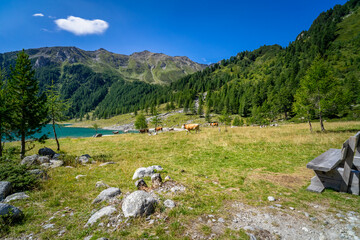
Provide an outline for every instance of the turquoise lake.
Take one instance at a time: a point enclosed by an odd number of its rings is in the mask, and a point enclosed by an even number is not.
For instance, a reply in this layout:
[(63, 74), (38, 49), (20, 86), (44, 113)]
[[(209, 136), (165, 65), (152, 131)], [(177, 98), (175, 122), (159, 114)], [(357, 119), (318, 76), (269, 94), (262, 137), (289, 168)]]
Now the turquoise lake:
[[(56, 131), (58, 138), (64, 138), (68, 137), (72, 138), (87, 137), (91, 137), (95, 134), (95, 130), (90, 128), (71, 127), (71, 125), (57, 125), (56, 127)], [(48, 134), (48, 138), (54, 138), (53, 129), (52, 130), (52, 125), (48, 124), (43, 128), (41, 133), (33, 135), (36, 137), (39, 137), (44, 134)], [(113, 135), (113, 130), (109, 130), (99, 129), (98, 128), (97, 133), (100, 133), (104, 135)], [(119, 135), (125, 132), (119, 131)]]

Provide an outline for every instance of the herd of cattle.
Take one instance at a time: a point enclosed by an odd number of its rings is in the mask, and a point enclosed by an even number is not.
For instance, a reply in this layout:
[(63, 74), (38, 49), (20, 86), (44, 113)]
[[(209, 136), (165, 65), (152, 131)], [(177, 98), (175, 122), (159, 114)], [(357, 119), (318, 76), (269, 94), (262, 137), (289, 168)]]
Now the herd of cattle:
[[(198, 131), (200, 131), (200, 125), (198, 124), (183, 124), (182, 127), (182, 129), (184, 129), (188, 132), (190, 132), (194, 130), (197, 134)], [(145, 129), (141, 129), (140, 128), (139, 133), (148, 133), (151, 131), (147, 128)], [(216, 122), (211, 122), (213, 123), (209, 123), (210, 126), (215, 127), (219, 126), (220, 125)], [(153, 130), (156, 132), (163, 131), (163, 127), (157, 127)], [(174, 131), (174, 128), (168, 128), (168, 131)]]

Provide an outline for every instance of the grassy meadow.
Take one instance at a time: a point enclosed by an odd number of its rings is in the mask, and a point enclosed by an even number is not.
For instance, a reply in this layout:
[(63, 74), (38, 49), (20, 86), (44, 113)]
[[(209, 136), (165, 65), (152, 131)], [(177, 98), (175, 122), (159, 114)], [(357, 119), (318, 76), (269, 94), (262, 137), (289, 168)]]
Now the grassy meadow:
[[(61, 150), (68, 155), (66, 163), (74, 165), (75, 157), (87, 153), (97, 160), (96, 164), (66, 168), (62, 167), (49, 170), (50, 180), (42, 182), (37, 190), (29, 192), (30, 199), (13, 202), (13, 205), (20, 207), (25, 213), (24, 221), (11, 227), (5, 236), (16, 237), (32, 233), (43, 239), (81, 239), (92, 234), (94, 239), (101, 237), (109, 237), (113, 239), (140, 239), (144, 238), (175, 239), (183, 239), (186, 232), (194, 228), (206, 235), (211, 235), (211, 229), (205, 225), (194, 224), (200, 216), (211, 214), (231, 221), (226, 213), (232, 202), (236, 201), (256, 207), (274, 204), (267, 200), (267, 196), (275, 196), (283, 206), (303, 210), (312, 211), (307, 207), (311, 204), (321, 205), (329, 212), (356, 210), (360, 205), (360, 197), (328, 190), (320, 194), (305, 191), (314, 173), (305, 167), (308, 162), (330, 148), (339, 148), (346, 139), (360, 130), (360, 122), (329, 122), (324, 124), (328, 132), (321, 133), (317, 123), (313, 124), (315, 132), (310, 134), (307, 124), (290, 124), (267, 128), (251, 127), (227, 128), (227, 133), (223, 127), (219, 133), (218, 128), (201, 128), (200, 133), (166, 132), (151, 136), (144, 134), (126, 134), (97, 138), (60, 139)], [(151, 165), (161, 165), (164, 169), (163, 178), (167, 175), (188, 188), (185, 192), (171, 197), (178, 204), (173, 210), (158, 206), (156, 214), (164, 214), (168, 216), (165, 220), (149, 224), (144, 218), (128, 220), (130, 224), (110, 231), (105, 227), (83, 228), (95, 208), (97, 210), (108, 204), (91, 205), (92, 201), (102, 189), (95, 189), (95, 183), (100, 180), (113, 187), (119, 187), (123, 193), (137, 190), (131, 177), (138, 167), (146, 167)], [(244, 232), (226, 229), (218, 239), (246, 239)], [(36, 153), (38, 149), (45, 146), (56, 150), (55, 140), (49, 140), (44, 144), (38, 144), (28, 155)], [(55, 229), (44, 230), (41, 225), (46, 222), (55, 224)], [(116, 164), (100, 167), (99, 163), (113, 160)], [(56, 234), (64, 228), (66, 233), (60, 237)], [(87, 175), (77, 180), (76, 175)], [(149, 183), (151, 179), (144, 179)], [(55, 218), (48, 220), (55, 214)]]

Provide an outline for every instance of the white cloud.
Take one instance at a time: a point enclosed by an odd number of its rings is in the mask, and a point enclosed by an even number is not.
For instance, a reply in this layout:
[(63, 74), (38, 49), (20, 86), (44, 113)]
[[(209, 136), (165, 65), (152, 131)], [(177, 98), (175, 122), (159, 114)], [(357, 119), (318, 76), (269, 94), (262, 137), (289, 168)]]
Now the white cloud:
[(40, 13), (36, 13), (31, 16), (38, 17), (44, 17), (44, 14)]
[(55, 20), (56, 25), (61, 29), (75, 34), (76, 35), (100, 34), (104, 33), (110, 25), (105, 21), (99, 19), (91, 20), (84, 19), (79, 17), (70, 16), (66, 19), (59, 19)]

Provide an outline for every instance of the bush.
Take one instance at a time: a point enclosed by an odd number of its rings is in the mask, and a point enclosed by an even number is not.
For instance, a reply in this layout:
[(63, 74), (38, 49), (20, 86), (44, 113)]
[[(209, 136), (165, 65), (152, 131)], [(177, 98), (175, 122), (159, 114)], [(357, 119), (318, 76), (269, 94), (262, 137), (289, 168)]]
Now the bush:
[(11, 182), (12, 186), (13, 192), (18, 192), (32, 189), (36, 187), (38, 183), (37, 177), (29, 173), (27, 167), (19, 164), (13, 161), (7, 160), (5, 161), (1, 161), (0, 164), (0, 181), (6, 181)]

